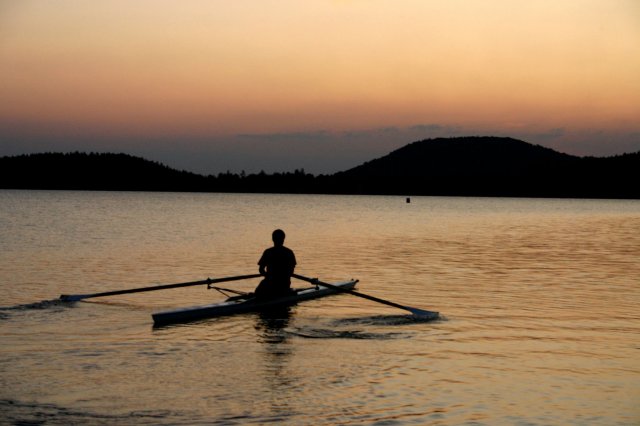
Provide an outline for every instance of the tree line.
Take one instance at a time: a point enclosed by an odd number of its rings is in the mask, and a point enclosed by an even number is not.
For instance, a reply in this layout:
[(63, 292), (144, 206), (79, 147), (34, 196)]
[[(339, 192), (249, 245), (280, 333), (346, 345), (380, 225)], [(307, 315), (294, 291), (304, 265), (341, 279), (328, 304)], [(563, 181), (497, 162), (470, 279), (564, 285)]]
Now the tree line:
[(84, 190), (207, 192), (339, 194), (484, 196), (602, 198), (640, 198), (640, 152), (603, 158), (573, 156), (510, 138), (481, 137), (431, 139), (412, 143), (381, 157), (345, 171), (329, 175), (312, 175), (299, 168), (292, 172), (266, 173), (225, 172), (206, 176), (182, 170), (176, 170), (160, 163), (125, 154), (95, 153), (43, 153), (0, 158), (0, 188), (11, 189)]

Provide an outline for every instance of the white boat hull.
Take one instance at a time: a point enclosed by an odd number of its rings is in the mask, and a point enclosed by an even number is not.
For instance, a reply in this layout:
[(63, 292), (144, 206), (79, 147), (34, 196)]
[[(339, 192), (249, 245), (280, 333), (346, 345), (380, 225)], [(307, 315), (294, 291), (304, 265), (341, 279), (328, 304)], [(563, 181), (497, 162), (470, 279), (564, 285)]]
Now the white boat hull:
[[(154, 326), (158, 326), (176, 323), (192, 321), (200, 319), (258, 311), (284, 306), (289, 306), (301, 301), (319, 298), (338, 293), (335, 289), (324, 287), (320, 284), (319, 286), (296, 290), (296, 292), (286, 296), (272, 299), (260, 300), (254, 298), (248, 299), (233, 299), (219, 303), (175, 309), (152, 314)], [(355, 287), (357, 280), (352, 280), (334, 284), (336, 286), (349, 290)]]

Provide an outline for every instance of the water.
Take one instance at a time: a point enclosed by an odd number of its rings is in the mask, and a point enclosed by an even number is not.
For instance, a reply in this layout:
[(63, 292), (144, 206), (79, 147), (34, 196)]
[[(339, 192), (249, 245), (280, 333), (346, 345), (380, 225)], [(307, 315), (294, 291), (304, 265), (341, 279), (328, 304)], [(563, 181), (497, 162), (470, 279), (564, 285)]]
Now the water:
[[(0, 424), (44, 424), (229, 425), (273, 423), (299, 425), (347, 424), (388, 425), (528, 424), (624, 425), (640, 423), (640, 201), (412, 197), (410, 205), (403, 197), (0, 191)], [(357, 278), (362, 292), (417, 308), (441, 311), (443, 319), (433, 322), (415, 321), (403, 311), (347, 295), (307, 302), (273, 315), (250, 314), (153, 329), (150, 314), (157, 310), (201, 304), (224, 297), (202, 287), (133, 294), (68, 304), (56, 301), (58, 296), (255, 273), (260, 252), (269, 245), (271, 231), (279, 226), (288, 233), (286, 244), (297, 252), (298, 273), (331, 281)], [(256, 280), (225, 285), (250, 292)]]

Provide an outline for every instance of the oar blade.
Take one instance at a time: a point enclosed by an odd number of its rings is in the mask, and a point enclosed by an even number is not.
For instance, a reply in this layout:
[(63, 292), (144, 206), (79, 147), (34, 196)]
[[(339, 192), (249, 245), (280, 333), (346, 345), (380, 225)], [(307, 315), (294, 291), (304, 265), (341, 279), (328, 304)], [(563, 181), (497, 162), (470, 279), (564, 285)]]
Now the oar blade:
[(410, 307), (406, 307), (405, 305), (405, 309), (410, 312), (411, 312), (413, 316), (417, 319), (422, 320), (433, 320), (439, 318), (439, 313), (437, 312), (424, 310), (416, 308)]
[(411, 312), (415, 318), (423, 320), (429, 320), (439, 318), (439, 313), (406, 306), (366, 294), (353, 290), (337, 287), (332, 284), (326, 283), (315, 278), (309, 278), (296, 274), (292, 274), (294, 278), (300, 279), (317, 285), (321, 285), (338, 291), (347, 293), (379, 303), (405, 310)]
[(87, 295), (61, 295), (59, 299), (62, 301), (67, 302), (74, 302), (79, 301), (84, 299)]

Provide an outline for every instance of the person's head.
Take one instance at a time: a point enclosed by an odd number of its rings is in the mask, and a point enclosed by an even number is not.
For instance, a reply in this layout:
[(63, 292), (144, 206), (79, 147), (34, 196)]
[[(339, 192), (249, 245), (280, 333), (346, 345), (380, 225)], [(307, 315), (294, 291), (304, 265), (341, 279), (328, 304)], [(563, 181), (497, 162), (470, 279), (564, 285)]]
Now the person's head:
[(281, 246), (284, 244), (285, 238), (285, 232), (280, 229), (276, 229), (272, 234), (272, 239), (275, 246)]

